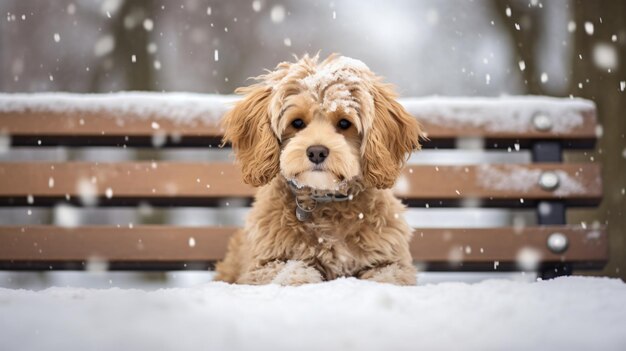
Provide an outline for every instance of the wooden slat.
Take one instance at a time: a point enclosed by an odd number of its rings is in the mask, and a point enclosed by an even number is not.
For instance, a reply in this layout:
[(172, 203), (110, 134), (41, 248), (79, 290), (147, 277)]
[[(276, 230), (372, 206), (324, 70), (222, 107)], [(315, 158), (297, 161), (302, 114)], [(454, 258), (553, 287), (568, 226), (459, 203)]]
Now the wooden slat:
[[(413, 114), (422, 123), (429, 138), (441, 139), (463, 137), (478, 137), (508, 139), (570, 139), (574, 140), (593, 139), (597, 137), (595, 127), (597, 123), (595, 110), (585, 110), (577, 113), (582, 119), (582, 123), (567, 129), (567, 131), (539, 131), (529, 124), (526, 129), (512, 130), (507, 130), (503, 127), (502, 130), (490, 130), (476, 123), (470, 119), (466, 121), (456, 121), (456, 123), (437, 123), (439, 119), (438, 116), (422, 116), (418, 113)], [(502, 123), (508, 122), (503, 119)], [(462, 114), (462, 110), (457, 111)]]
[[(95, 227), (64, 228), (51, 226), (32, 226), (28, 227), (0, 227), (0, 267), (6, 269), (58, 269), (70, 267), (82, 269), (87, 262), (108, 262), (111, 268), (133, 268), (174, 269), (206, 267), (224, 257), (229, 237), (236, 228), (143, 226), (133, 228)], [(601, 267), (608, 258), (607, 241), (605, 227), (595, 230), (564, 226), (546, 227), (454, 229), (420, 229), (415, 231), (411, 246), (411, 252), (415, 261), (426, 265), (426, 269), (457, 269), (498, 270), (515, 269), (518, 253), (524, 248), (535, 250), (541, 258), (541, 264), (567, 262), (579, 268)], [(553, 232), (560, 232), (569, 238), (569, 247), (564, 254), (553, 254), (546, 246), (547, 237)]]
[[(167, 142), (163, 146), (214, 146), (219, 145), (222, 134), (221, 128), (213, 122), (208, 122), (198, 119), (190, 123), (178, 123), (164, 115), (154, 114), (148, 117), (139, 117), (129, 113), (122, 115), (104, 111), (78, 111), (61, 113), (52, 111), (27, 110), (20, 112), (0, 112), (0, 130), (10, 135), (14, 145), (21, 146), (29, 145), (38, 146), (62, 145), (75, 146), (153, 146), (152, 137), (156, 134), (164, 134), (168, 136)], [(437, 123), (438, 118), (434, 115), (427, 118), (416, 117), (421, 121), (430, 141), (424, 141), (424, 147), (454, 147), (455, 138), (478, 137), (486, 139), (485, 146), (489, 148), (506, 148), (515, 143), (525, 148), (534, 140), (561, 140), (564, 147), (583, 148), (590, 148), (594, 146), (596, 121), (595, 111), (589, 110), (578, 113), (582, 118), (582, 123), (561, 132), (545, 131), (537, 131), (530, 126), (526, 129), (508, 130), (494, 130), (485, 128), (470, 121), (445, 124)]]
[(3, 131), (11, 136), (13, 144), (18, 146), (29, 145), (43, 146), (50, 145), (89, 146), (154, 146), (153, 137), (165, 135), (167, 138), (165, 146), (216, 146), (220, 144), (222, 133), (221, 128), (216, 124), (197, 119), (190, 123), (178, 123), (173, 119), (162, 116), (156, 114), (148, 118), (140, 117), (131, 113), (123, 114), (115, 114), (105, 111), (82, 111), (65, 113), (37, 111), (25, 111), (20, 113), (10, 112), (0, 112), (0, 125)]
[[(510, 228), (475, 228), (453, 229), (442, 228), (416, 229), (411, 244), (411, 251), (415, 260), (444, 269), (459, 263), (474, 264), (482, 263), (501, 265), (514, 264), (522, 248), (530, 249), (541, 257), (541, 262), (573, 262), (594, 264), (605, 263), (608, 259), (608, 244), (605, 228), (595, 229), (586, 229), (579, 226), (542, 226), (538, 227)], [(550, 234), (558, 232), (567, 236), (569, 243), (567, 251), (562, 254), (555, 254), (547, 248), (547, 240)]]
[[(133, 205), (145, 200), (157, 205), (209, 205), (220, 199), (229, 198), (250, 198), (254, 195), (255, 189), (242, 183), (238, 168), (230, 163), (145, 162), (99, 163), (76, 162), (58, 163), (41, 162), (37, 163), (0, 163), (0, 203), (7, 205), (29, 205), (27, 197), (32, 195), (36, 207), (67, 200), (79, 203), (79, 186), (81, 182), (91, 184), (102, 205)], [(540, 200), (563, 200), (570, 205), (592, 205), (597, 203), (602, 196), (600, 170), (597, 164), (529, 164), (525, 165), (492, 165), (446, 166), (414, 165), (407, 167), (397, 183), (395, 193), (412, 205), (451, 206), (460, 205), (464, 198), (479, 200), (479, 205), (526, 206)], [(536, 184), (542, 171), (556, 171), (561, 179), (561, 186), (555, 191), (543, 190)]]

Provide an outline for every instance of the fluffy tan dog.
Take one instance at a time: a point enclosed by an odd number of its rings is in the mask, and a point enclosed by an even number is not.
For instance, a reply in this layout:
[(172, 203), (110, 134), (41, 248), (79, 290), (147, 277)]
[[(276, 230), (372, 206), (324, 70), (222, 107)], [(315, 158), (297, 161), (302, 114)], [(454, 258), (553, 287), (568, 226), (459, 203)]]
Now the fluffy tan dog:
[(396, 100), (396, 93), (360, 61), (333, 54), (322, 62), (308, 55), (294, 63), (282, 62), (275, 70), (257, 78), (258, 83), (238, 90), (244, 96), (224, 118), (225, 141), (230, 141), (242, 169), (244, 182), (260, 188), (244, 229), (232, 236), (225, 259), (217, 265), (216, 279), (233, 283), (299, 285), (349, 276), (381, 282), (405, 285), (416, 284), (416, 273), (408, 247), (412, 231), (402, 216), (405, 208), (390, 190), (410, 153), (419, 148), (420, 125)]

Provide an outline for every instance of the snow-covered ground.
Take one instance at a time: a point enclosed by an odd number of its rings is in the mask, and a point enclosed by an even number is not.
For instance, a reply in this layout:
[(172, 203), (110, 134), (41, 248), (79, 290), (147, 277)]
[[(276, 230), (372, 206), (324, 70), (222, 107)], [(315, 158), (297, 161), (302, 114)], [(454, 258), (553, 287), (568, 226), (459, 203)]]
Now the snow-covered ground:
[(485, 350), (501, 349), (512, 350), (623, 350), (626, 343), (626, 284), (619, 280), (603, 278), (567, 277), (548, 281), (526, 282), (507, 280), (487, 280), (472, 284), (453, 282), (420, 285), (416, 287), (400, 287), (351, 279), (342, 279), (326, 283), (298, 287), (264, 286), (240, 286), (211, 282), (191, 287), (153, 290), (119, 289), (51, 288), (39, 291), (0, 289), (0, 349), (5, 350), (348, 350), (453, 350), (462, 349)]

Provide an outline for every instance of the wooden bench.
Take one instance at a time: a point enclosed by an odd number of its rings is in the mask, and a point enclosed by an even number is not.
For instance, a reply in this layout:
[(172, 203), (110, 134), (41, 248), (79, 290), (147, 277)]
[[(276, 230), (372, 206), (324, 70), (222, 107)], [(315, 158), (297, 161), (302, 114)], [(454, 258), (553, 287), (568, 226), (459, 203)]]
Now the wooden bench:
[[(537, 225), (482, 228), (417, 228), (410, 247), (415, 261), (427, 270), (494, 271), (528, 269), (520, 259), (520, 252), (532, 252), (537, 261), (535, 267), (544, 278), (568, 274), (574, 269), (601, 269), (608, 259), (606, 228), (587, 228), (566, 223), (566, 208), (597, 206), (602, 198), (600, 167), (593, 163), (562, 163), (563, 149), (589, 149), (595, 146), (597, 124), (594, 103), (581, 100), (521, 97), (486, 99), (405, 99), (401, 102), (423, 123), (428, 139), (424, 141), (424, 149), (453, 149), (460, 145), (516, 152), (521, 149), (530, 149), (532, 163), (454, 165), (408, 164), (395, 192), (411, 207), (492, 207), (512, 209), (531, 208), (536, 210)], [(10, 140), (12, 148), (48, 148), (52, 146), (142, 148), (218, 147), (222, 133), (217, 122), (233, 98), (190, 94), (147, 94), (126, 93), (102, 95), (42, 94), (30, 95), (0, 95), (0, 133)], [(236, 165), (222, 162), (134, 161), (110, 163), (78, 162), (0, 162), (0, 205), (25, 208), (54, 206), (63, 202), (82, 207), (85, 201), (78, 184), (87, 180), (99, 207), (119, 206), (126, 207), (147, 203), (153, 206), (217, 206), (235, 198), (249, 204), (256, 190), (243, 184)], [(224, 256), (228, 238), (236, 227), (188, 227), (136, 224), (132, 226), (111, 226), (64, 227), (49, 225), (0, 226), (0, 268), (11, 270), (86, 269), (94, 261), (107, 263), (108, 269), (166, 270), (177, 269), (205, 269)]]

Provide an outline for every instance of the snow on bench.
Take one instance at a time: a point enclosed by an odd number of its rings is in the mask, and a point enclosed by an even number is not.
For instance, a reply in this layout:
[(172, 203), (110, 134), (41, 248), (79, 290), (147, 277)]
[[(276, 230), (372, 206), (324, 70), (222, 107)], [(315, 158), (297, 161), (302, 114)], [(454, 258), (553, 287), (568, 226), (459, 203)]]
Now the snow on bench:
[[(48, 112), (64, 114), (86, 112), (90, 113), (107, 112), (111, 116), (132, 116), (138, 118), (149, 119), (156, 116), (168, 118), (180, 125), (217, 124), (222, 116), (239, 97), (234, 95), (223, 95), (187, 93), (119, 92), (104, 94), (42, 93), (32, 94), (0, 94), (0, 113)], [(552, 131), (556, 133), (565, 133), (583, 125), (583, 115), (595, 112), (595, 104), (591, 101), (575, 98), (557, 98), (538, 96), (505, 96), (497, 98), (465, 98), (445, 97), (401, 98), (400, 101), (409, 112), (425, 123), (442, 126), (453, 127), (471, 126), (494, 132), (519, 132), (532, 130), (532, 119), (538, 114), (546, 114), (552, 117)]]
[(433, 125), (460, 127), (469, 126), (493, 132), (529, 132), (533, 130), (533, 119), (542, 115), (551, 117), (551, 131), (555, 133), (567, 133), (584, 124), (583, 114), (595, 114), (595, 105), (592, 101), (576, 98), (559, 98), (540, 96), (506, 96), (498, 98), (485, 98), (481, 97), (459, 98), (442, 97), (410, 98), (401, 99), (402, 103), (407, 110), (421, 121)]
[(128, 92), (120, 92), (116, 93), (96, 94), (50, 93), (24, 94), (0, 94), (0, 113), (10, 113), (43, 112), (57, 114), (98, 113), (106, 112), (105, 116), (129, 118), (151, 119), (155, 117), (167, 118), (180, 125), (217, 124), (223, 115), (238, 98), (234, 95), (224, 95), (189, 93)]

